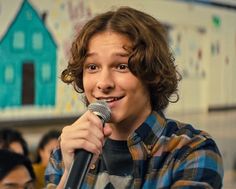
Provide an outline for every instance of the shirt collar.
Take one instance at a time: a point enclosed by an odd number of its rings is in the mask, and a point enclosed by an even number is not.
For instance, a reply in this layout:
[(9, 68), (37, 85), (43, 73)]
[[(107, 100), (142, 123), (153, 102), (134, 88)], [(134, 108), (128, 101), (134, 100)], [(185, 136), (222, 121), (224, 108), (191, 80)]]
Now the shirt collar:
[(141, 141), (151, 150), (153, 146), (159, 138), (161, 135), (164, 129), (166, 120), (165, 119), (164, 115), (161, 113), (157, 113), (156, 111), (152, 111), (150, 115), (147, 118), (135, 131), (129, 138), (128, 141), (128, 146), (131, 146), (136, 144), (140, 142)]

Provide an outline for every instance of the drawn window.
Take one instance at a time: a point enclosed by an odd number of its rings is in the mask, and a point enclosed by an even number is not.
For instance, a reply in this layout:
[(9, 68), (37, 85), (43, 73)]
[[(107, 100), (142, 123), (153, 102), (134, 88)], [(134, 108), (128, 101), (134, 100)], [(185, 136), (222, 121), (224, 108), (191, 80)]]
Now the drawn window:
[(13, 83), (14, 81), (14, 67), (11, 65), (7, 65), (5, 69), (4, 78), (6, 83)]
[(42, 79), (45, 83), (45, 81), (50, 81), (51, 77), (51, 68), (49, 64), (45, 63), (43, 64), (42, 65), (42, 72), (41, 73)]
[(25, 36), (23, 32), (22, 31), (18, 31), (14, 33), (13, 38), (13, 48), (16, 49), (24, 49), (25, 47)]
[(34, 50), (41, 50), (43, 47), (43, 37), (42, 33), (38, 32), (35, 32), (32, 37), (32, 46)]

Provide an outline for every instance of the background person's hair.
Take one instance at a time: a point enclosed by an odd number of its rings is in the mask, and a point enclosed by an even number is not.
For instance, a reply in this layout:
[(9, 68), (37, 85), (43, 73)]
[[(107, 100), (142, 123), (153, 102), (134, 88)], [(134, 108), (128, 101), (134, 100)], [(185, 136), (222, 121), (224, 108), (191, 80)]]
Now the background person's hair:
[[(4, 179), (6, 176), (18, 166), (22, 165), (23, 166), (27, 169), (33, 181), (35, 178), (35, 176), (31, 162), (27, 157), (21, 154), (17, 153), (4, 149), (0, 149), (0, 180)], [(20, 178), (20, 175), (19, 176)]]
[(35, 163), (40, 163), (41, 161), (41, 157), (39, 151), (44, 149), (44, 148), (51, 140), (55, 139), (57, 140), (60, 136), (61, 132), (56, 130), (51, 130), (49, 131), (42, 136), (39, 142), (37, 149)]
[[(106, 31), (111, 31), (128, 36), (132, 43), (133, 47), (123, 47), (130, 52), (130, 55), (128, 64), (132, 73), (142, 80), (142, 81), (147, 87), (150, 93), (151, 105), (154, 110), (164, 110), (170, 102), (177, 102), (179, 98), (177, 91), (178, 83), (181, 77), (175, 66), (173, 57), (168, 45), (167, 34), (161, 23), (151, 16), (143, 12), (127, 7), (122, 7), (115, 11), (110, 11), (98, 15), (89, 21), (78, 34), (72, 45), (71, 52), (71, 56), (67, 68), (62, 73), (61, 77), (64, 82), (73, 84), (76, 91), (80, 93), (84, 92), (83, 83), (83, 64), (86, 58), (87, 50), (89, 41), (93, 35)], [(172, 97), (174, 94), (176, 98), (173, 101)]]
[(28, 156), (29, 152), (28, 147), (28, 145), (26, 141), (23, 137), (21, 133), (18, 131), (14, 129), (8, 128), (1, 128), (0, 131), (0, 148), (5, 149), (9, 149), (11, 143), (16, 142), (20, 143), (22, 147), (24, 155), (27, 156)]

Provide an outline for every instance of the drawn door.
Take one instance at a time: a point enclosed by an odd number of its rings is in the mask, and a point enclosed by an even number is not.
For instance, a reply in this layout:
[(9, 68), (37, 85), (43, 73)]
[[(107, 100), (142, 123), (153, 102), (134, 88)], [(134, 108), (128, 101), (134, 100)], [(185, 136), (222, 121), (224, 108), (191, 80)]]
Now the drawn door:
[(35, 73), (34, 64), (30, 62), (28, 62), (23, 64), (23, 67), (22, 72), (23, 70), (22, 77), (22, 105), (33, 105), (35, 102)]

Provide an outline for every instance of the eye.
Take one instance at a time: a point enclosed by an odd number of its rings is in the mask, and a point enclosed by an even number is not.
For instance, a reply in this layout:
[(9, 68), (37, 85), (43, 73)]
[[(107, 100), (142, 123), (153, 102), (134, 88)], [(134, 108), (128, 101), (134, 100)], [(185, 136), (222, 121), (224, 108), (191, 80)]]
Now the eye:
[(95, 72), (98, 68), (99, 67), (95, 64), (85, 64), (85, 70), (89, 71), (90, 72)]
[(123, 71), (128, 71), (129, 70), (128, 65), (129, 64), (119, 64), (117, 67), (118, 70)]

